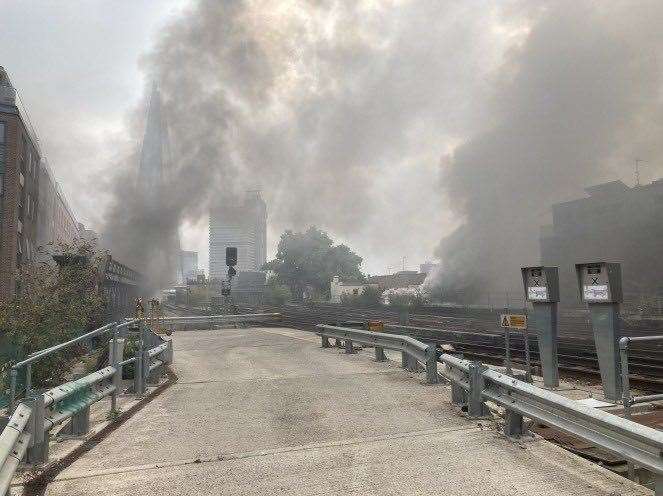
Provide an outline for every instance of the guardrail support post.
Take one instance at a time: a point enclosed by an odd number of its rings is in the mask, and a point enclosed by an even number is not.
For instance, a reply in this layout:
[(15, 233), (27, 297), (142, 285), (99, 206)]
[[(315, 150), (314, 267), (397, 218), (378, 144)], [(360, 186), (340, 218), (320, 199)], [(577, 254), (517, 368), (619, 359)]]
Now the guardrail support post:
[(467, 395), (465, 390), (461, 386), (457, 385), (452, 382), (451, 385), (451, 400), (454, 405), (461, 407), (467, 404)]
[(437, 353), (435, 345), (430, 344), (426, 351), (426, 366), (427, 384), (434, 384), (438, 382), (437, 363)]
[(482, 418), (487, 416), (487, 408), (482, 398), (482, 392), (484, 388), (484, 381), (482, 373), (487, 368), (479, 362), (473, 362), (469, 365), (470, 371), (469, 377), (470, 381), (470, 389), (468, 401), (468, 417), (473, 418)]
[(655, 496), (663, 496), (663, 475), (657, 474), (655, 474), (654, 487)]
[(60, 431), (64, 434), (68, 434), (74, 436), (82, 436), (89, 432), (90, 421), (90, 408), (88, 407), (84, 408), (72, 416), (66, 426)]
[(40, 465), (48, 462), (49, 450), (49, 444), (48, 433), (44, 430), (45, 410), (44, 399), (43, 395), (39, 394), (25, 401), (32, 407), (32, 413), (28, 425), (28, 430), (30, 434), (30, 438), (29, 447), (26, 454), (26, 462), (33, 465)]
[(173, 363), (174, 357), (173, 343), (171, 338), (168, 342), (167, 358), (167, 362), (169, 365)]
[(508, 437), (515, 439), (517, 439), (521, 437), (523, 433), (523, 416), (516, 412), (511, 410), (507, 410), (505, 416), (505, 421), (504, 434)]
[(386, 356), (383, 348), (378, 346), (375, 346), (375, 360), (379, 362), (381, 362), (386, 361)]
[(351, 354), (355, 353), (355, 351), (352, 340), (346, 338), (345, 341), (345, 353), (347, 354)]
[(324, 348), (328, 348), (331, 346), (328, 337), (324, 335), (322, 335), (321, 338), (321, 347)]
[(402, 351), (401, 354), (401, 364), (402, 368), (407, 369), (409, 368), (409, 355), (404, 351)]
[(124, 343), (124, 339), (117, 337), (117, 330), (115, 330), (113, 339), (109, 342), (109, 361), (115, 370), (112, 380), (115, 390), (111, 396), (111, 410), (112, 412), (117, 410), (117, 396), (121, 393), (122, 375), (123, 371), (119, 363), (123, 361)]
[(134, 363), (134, 392), (137, 396), (141, 396), (145, 393), (144, 368), (143, 360), (144, 358), (143, 325), (141, 321), (139, 324), (140, 333), (138, 347), (136, 354), (136, 360)]

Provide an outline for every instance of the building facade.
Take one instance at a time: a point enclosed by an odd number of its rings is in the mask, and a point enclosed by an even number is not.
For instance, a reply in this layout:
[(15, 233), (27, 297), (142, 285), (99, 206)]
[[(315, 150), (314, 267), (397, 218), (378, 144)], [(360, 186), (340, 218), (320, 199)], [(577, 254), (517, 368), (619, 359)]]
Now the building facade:
[(181, 263), (183, 274), (183, 282), (185, 283), (190, 280), (195, 281), (199, 273), (198, 268), (198, 252), (194, 251), (181, 250)]
[(587, 188), (588, 197), (553, 205), (552, 210), (553, 224), (542, 228), (540, 239), (541, 260), (544, 265), (559, 266), (560, 296), (563, 303), (570, 305), (580, 305), (574, 265), (581, 262), (604, 261), (621, 263), (625, 301), (636, 300), (646, 295), (663, 295), (663, 282), (659, 276), (663, 271), (663, 258), (661, 254), (663, 235), (663, 179), (644, 186), (629, 187), (619, 180)]
[(248, 191), (240, 205), (220, 205), (210, 211), (209, 242), (209, 278), (219, 280), (227, 278), (227, 268), (225, 262), (226, 247), (232, 246), (237, 247), (238, 253), (237, 271), (260, 271), (266, 261), (266, 230), (267, 212), (266, 205), (259, 191)]
[(18, 290), (17, 276), (20, 268), (36, 256), (37, 248), (40, 167), (41, 155), (37, 141), (16, 105), (16, 93), (5, 70), (0, 66), (0, 301), (8, 301)]
[(79, 225), (59, 184), (56, 180), (46, 160), (42, 159), (40, 164), (39, 181), (39, 197), (37, 242), (47, 254), (57, 251), (59, 245), (68, 244), (81, 236)]

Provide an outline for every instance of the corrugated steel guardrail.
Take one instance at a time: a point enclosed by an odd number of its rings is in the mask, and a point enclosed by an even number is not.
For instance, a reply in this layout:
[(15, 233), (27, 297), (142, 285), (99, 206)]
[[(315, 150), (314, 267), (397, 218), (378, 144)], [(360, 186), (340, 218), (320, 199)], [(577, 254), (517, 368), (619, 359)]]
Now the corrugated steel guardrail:
[[(157, 382), (163, 373), (166, 365), (172, 363), (173, 357), (172, 341), (167, 341), (155, 334), (141, 320), (131, 320), (119, 325), (113, 323), (66, 342), (35, 353), (25, 360), (14, 365), (13, 371), (24, 366), (28, 368), (39, 359), (82, 341), (113, 330), (113, 336), (109, 343), (110, 349), (109, 357), (110, 365), (78, 379), (55, 387), (40, 394), (29, 388), (27, 397), (19, 403), (15, 404), (7, 425), (0, 435), (0, 495), (7, 494), (12, 478), (20, 463), (27, 456), (28, 463), (43, 464), (48, 460), (49, 431), (69, 419), (69, 434), (85, 434), (89, 428), (89, 406), (104, 398), (111, 396), (111, 411), (116, 410), (116, 396), (120, 390), (123, 366), (135, 363), (134, 392), (139, 396), (145, 393), (146, 383)], [(138, 352), (135, 356), (122, 361), (123, 339), (119, 336), (126, 336), (132, 333), (138, 335)]]
[(663, 432), (604, 411), (587, 406), (550, 391), (516, 379), (496, 370), (490, 369), (479, 363), (461, 359), (444, 353), (439, 359), (444, 365), (440, 373), (452, 383), (452, 402), (466, 408), (469, 417), (480, 417), (488, 414), (484, 402), (489, 401), (504, 408), (506, 417), (505, 434), (511, 437), (520, 437), (524, 431), (523, 416), (579, 438), (593, 445), (622, 457), (631, 463), (644, 468), (656, 475), (656, 495), (663, 496)]
[(435, 346), (426, 344), (408, 336), (369, 331), (358, 329), (319, 324), (317, 334), (322, 337), (322, 347), (329, 347), (329, 337), (344, 341), (346, 353), (354, 353), (353, 343), (358, 343), (375, 347), (376, 360), (381, 361), (385, 360), (384, 350), (387, 349), (402, 352), (402, 365), (406, 368), (414, 368), (417, 361), (422, 363), (426, 369), (428, 383), (437, 383), (437, 356)]

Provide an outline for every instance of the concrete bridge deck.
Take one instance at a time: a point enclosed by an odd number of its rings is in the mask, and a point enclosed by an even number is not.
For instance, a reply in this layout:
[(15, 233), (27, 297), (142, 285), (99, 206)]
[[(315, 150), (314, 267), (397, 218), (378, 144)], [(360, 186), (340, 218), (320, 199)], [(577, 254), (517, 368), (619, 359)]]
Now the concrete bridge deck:
[(424, 385), (424, 375), (406, 372), (393, 362), (375, 363), (368, 354), (346, 355), (336, 349), (322, 349), (313, 334), (287, 329), (251, 329), (180, 332), (174, 335), (176, 382), (62, 473), (46, 489), (46, 495), (291, 495), (373, 494), (388, 495), (442, 494), (447, 495), (645, 495), (651, 492), (539, 439), (516, 444), (504, 438), (491, 422), (470, 421), (457, 414), (449, 403), (450, 388), (442, 385)]

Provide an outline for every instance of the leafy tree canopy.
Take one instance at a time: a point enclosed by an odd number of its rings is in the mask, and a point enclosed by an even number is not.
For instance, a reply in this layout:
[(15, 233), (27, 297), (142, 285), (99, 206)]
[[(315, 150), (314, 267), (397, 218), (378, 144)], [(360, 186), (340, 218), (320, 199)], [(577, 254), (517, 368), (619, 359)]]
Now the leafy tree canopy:
[(313, 226), (304, 232), (286, 231), (282, 234), (275, 259), (265, 264), (264, 268), (275, 273), (275, 282), (289, 287), (292, 294), (296, 299), (301, 300), (306, 288), (310, 287), (319, 294), (329, 296), (331, 278), (337, 275), (343, 278), (355, 278), (363, 281), (364, 277), (360, 269), (362, 258), (355, 253), (347, 246), (343, 244), (334, 245), (334, 242), (327, 233)]

